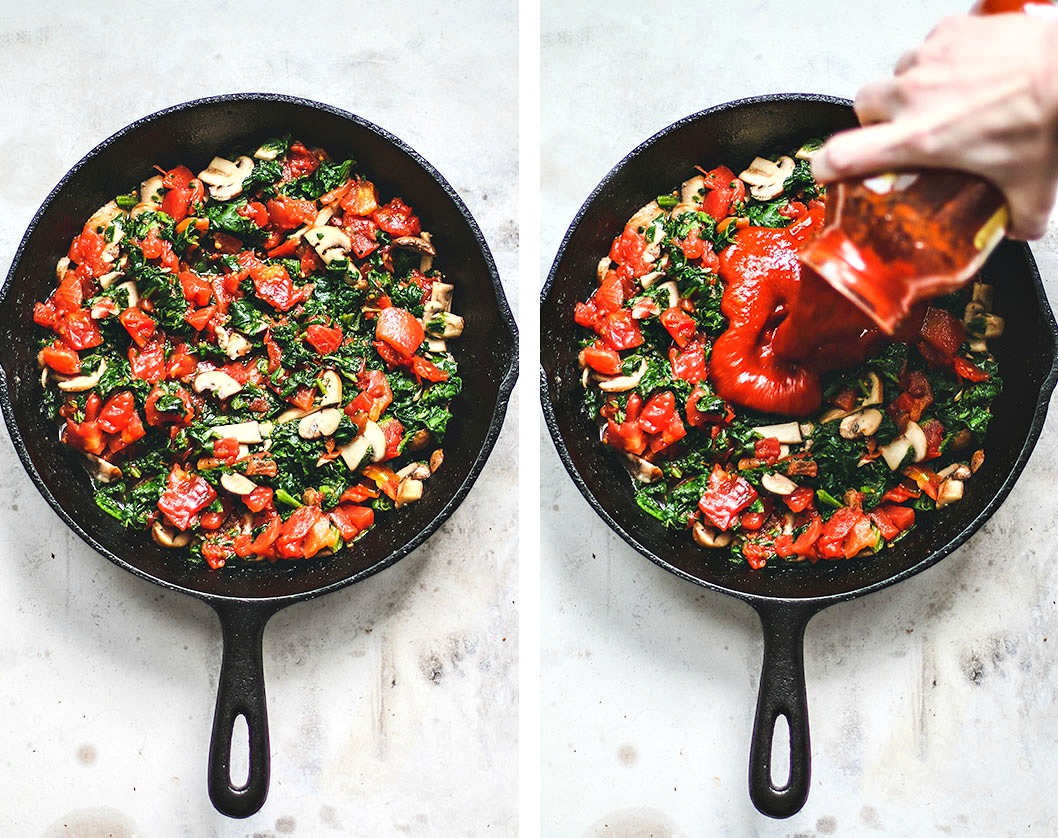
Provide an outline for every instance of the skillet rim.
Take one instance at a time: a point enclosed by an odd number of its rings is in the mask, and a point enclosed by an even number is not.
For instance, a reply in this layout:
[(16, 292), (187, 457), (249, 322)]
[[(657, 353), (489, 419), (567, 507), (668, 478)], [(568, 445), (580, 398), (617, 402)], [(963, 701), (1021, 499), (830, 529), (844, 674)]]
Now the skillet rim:
[[(604, 508), (574, 464), (560, 429), (547, 371), (542, 361), (540, 365), (540, 400), (551, 439), (566, 470), (589, 505), (628, 545), (655, 564), (689, 582), (739, 599), (758, 609), (781, 606), (812, 612), (880, 590), (922, 572), (945, 558), (971, 538), (1006, 499), (1023, 470), (1042, 432), (1051, 395), (1058, 381), (1058, 324), (1047, 299), (1037, 265), (1027, 243), (1015, 243), (1025, 258), (1029, 281), (1037, 299), (1043, 302), (1040, 313), (1046, 333), (1051, 337), (1049, 368), (1041, 381), (1028, 431), (1008, 472), (980, 511), (943, 544), (918, 560), (880, 579), (835, 593), (811, 596), (786, 596), (744, 591), (693, 574), (664, 559), (642, 543)], [(748, 106), (776, 103), (819, 103), (851, 109), (853, 102), (847, 98), (815, 93), (772, 93), (731, 100), (686, 116), (663, 128), (636, 146), (618, 161), (591, 192), (576, 213), (564, 235), (540, 294), (540, 307), (546, 311), (553, 290), (558, 283), (561, 264), (574, 236), (595, 201), (638, 157), (660, 141), (702, 119)]]
[(375, 135), (407, 157), (441, 188), (468, 228), (481, 255), (493, 290), (498, 326), (506, 355), (500, 359), (495, 405), (482, 442), (466, 476), (436, 514), (425, 526), (373, 564), (321, 585), (296, 592), (267, 596), (240, 595), (197, 590), (138, 567), (106, 547), (64, 509), (32, 462), (22, 431), (15, 417), (8, 371), (0, 363), (0, 406), (11, 440), (26, 472), (53, 512), (89, 546), (124, 570), (161, 587), (213, 604), (240, 603), (274, 610), (346, 587), (384, 570), (418, 548), (439, 529), (465, 499), (492, 452), (502, 429), (519, 370), (518, 328), (507, 300), (492, 253), (476, 220), (448, 180), (415, 149), (385, 129), (353, 113), (325, 103), (293, 95), (268, 92), (237, 92), (203, 97), (172, 105), (138, 118), (101, 141), (76, 162), (53, 187), (31, 219), (14, 254), (0, 293), (0, 310), (6, 310), (10, 290), (27, 245), (48, 210), (52, 207), (71, 179), (119, 140), (157, 121), (187, 111), (215, 105), (277, 103), (321, 112), (351, 123)]

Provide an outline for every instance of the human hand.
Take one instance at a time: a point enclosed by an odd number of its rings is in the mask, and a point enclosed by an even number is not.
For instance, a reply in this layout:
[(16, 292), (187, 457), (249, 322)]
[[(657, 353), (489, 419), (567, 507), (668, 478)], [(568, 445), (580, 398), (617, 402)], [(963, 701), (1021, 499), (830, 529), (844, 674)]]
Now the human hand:
[(992, 182), (1004, 193), (1011, 212), (1010, 236), (1029, 240), (1043, 235), (1058, 190), (1058, 21), (1017, 14), (954, 17), (942, 21), (918, 48), (904, 55), (895, 66), (893, 77), (868, 84), (859, 91), (853, 107), (864, 127), (838, 134), (824, 145), (813, 160), (813, 174), (825, 182), (896, 169), (941, 168), (967, 170)]

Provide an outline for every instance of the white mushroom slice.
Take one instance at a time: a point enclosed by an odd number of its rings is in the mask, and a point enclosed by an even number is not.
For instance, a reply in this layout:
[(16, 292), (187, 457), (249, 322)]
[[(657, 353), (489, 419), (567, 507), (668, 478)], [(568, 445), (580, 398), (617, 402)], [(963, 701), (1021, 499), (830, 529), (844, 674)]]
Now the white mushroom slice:
[(394, 504), (397, 509), (406, 504), (420, 500), (422, 496), (424, 486), (422, 481), (414, 478), (406, 478), (399, 483)]
[(316, 250), (322, 260), (328, 264), (338, 259), (346, 258), (349, 250), (352, 246), (351, 240), (345, 232), (336, 227), (327, 225), (325, 226), (314, 226), (305, 231), (303, 235), (304, 240)]
[(391, 240), (391, 246), (399, 249), (410, 250), (433, 257), (436, 256), (436, 251), (430, 242), (426, 238), (415, 236), (401, 236)]
[(673, 219), (677, 219), (681, 216), (687, 213), (700, 211), (702, 204), (686, 203), (681, 202), (671, 209), (668, 216)]
[(991, 311), (994, 297), (994, 286), (981, 282), (975, 282), (972, 291), (972, 300), (982, 305), (985, 311)]
[(431, 294), (426, 307), (428, 312), (450, 311), (453, 296), (454, 286), (450, 284), (438, 281), (434, 281), (431, 286)]
[(795, 153), (795, 158), (807, 161), (811, 161), (821, 147), (821, 144), (815, 141), (811, 141), (801, 146)]
[(209, 186), (210, 195), (215, 199), (225, 201), (242, 194), (242, 184), (252, 171), (255, 165), (252, 158), (242, 155), (233, 162), (223, 158), (215, 157), (204, 171), (199, 173), (198, 178)]
[(198, 394), (207, 391), (212, 392), (217, 399), (224, 400), (241, 391), (242, 385), (235, 379), (221, 370), (210, 370), (199, 373), (194, 379), (193, 388)]
[(448, 339), (459, 337), (463, 332), (465, 323), (462, 317), (442, 310), (429, 319), (425, 321), (424, 326), (429, 334), (442, 339)]
[(447, 346), (445, 340), (439, 338), (435, 338), (431, 336), (427, 336), (427, 345), (428, 351), (435, 354), (446, 353), (447, 351)]
[(132, 208), (129, 212), (129, 217), (134, 218), (146, 212), (152, 212), (157, 210), (160, 204), (145, 202), (141, 202), (132, 207)]
[(799, 423), (795, 422), (789, 422), (775, 425), (754, 427), (752, 430), (757, 433), (763, 438), (776, 438), (780, 443), (793, 445), (800, 444), (803, 440)]
[(155, 175), (141, 183), (139, 190), (139, 198), (141, 203), (159, 206), (163, 198), (163, 179), (161, 175)]
[(241, 496), (245, 496), (251, 493), (257, 488), (256, 484), (240, 473), (224, 473), (220, 479), (221, 486), (230, 493)]
[(402, 479), (409, 478), (420, 480), (428, 479), (432, 473), (428, 464), (424, 462), (413, 462), (396, 472), (397, 476)]
[(642, 288), (647, 289), (651, 287), (660, 279), (666, 275), (663, 271), (653, 271), (639, 278), (639, 281)]
[(787, 496), (793, 493), (799, 486), (781, 473), (767, 473), (762, 476), (761, 481), (761, 486), (773, 494), (781, 496)]
[(128, 307), (136, 307), (140, 301), (140, 297), (136, 283), (132, 280), (128, 280), (117, 285), (116, 289), (125, 290), (128, 300)]
[(284, 424), (290, 421), (298, 420), (314, 412), (319, 408), (314, 408), (307, 410), (294, 407), (290, 407), (281, 412), (275, 419), (276, 424)]
[(98, 233), (106, 229), (115, 219), (126, 214), (124, 210), (120, 209), (115, 201), (111, 200), (95, 211), (89, 218), (85, 224), (85, 227), (89, 227)]
[(681, 186), (681, 204), (701, 204), (705, 190), (705, 180), (704, 176), (699, 174), (685, 181)]
[(950, 478), (943, 481), (938, 488), (937, 493), (936, 505), (939, 508), (961, 500), (964, 494), (964, 484), (962, 480)]
[(601, 379), (598, 384), (599, 388), (605, 392), (624, 392), (636, 388), (647, 371), (647, 363), (644, 359), (637, 370), (630, 375), (622, 375)]
[(882, 457), (892, 472), (898, 470), (907, 458), (909, 453), (913, 453), (914, 449), (912, 443), (906, 436), (900, 435), (887, 444), (882, 446), (878, 449)]
[(342, 412), (332, 407), (328, 407), (305, 416), (299, 421), (298, 430), (299, 436), (304, 439), (315, 439), (334, 435), (341, 421)]
[(860, 437), (866, 437), (871, 436), (877, 432), (883, 417), (881, 411), (874, 408), (868, 408), (851, 414), (842, 419), (839, 429), (839, 433), (842, 438), (851, 440)]
[(69, 268), (71, 260), (66, 256), (59, 258), (56, 264), (56, 278), (60, 281), (64, 278)]
[(324, 407), (332, 405), (340, 404), (342, 399), (342, 383), (339, 375), (333, 370), (325, 370), (320, 379), (320, 384), (322, 391), (322, 397), (320, 403)]
[(105, 459), (90, 453), (83, 454), (90, 465), (90, 472), (94, 478), (100, 482), (109, 484), (122, 478), (122, 471), (119, 467)]
[(915, 452), (913, 462), (921, 462), (926, 456), (928, 448), (928, 442), (924, 432), (918, 424), (910, 420), (903, 434), (911, 443)]
[(730, 532), (723, 532), (714, 527), (700, 523), (702, 522), (695, 522), (692, 532), (692, 536), (695, 542), (700, 546), (707, 548), (719, 548), (728, 546), (732, 542), (733, 534)]
[(671, 308), (678, 306), (680, 301), (680, 296), (677, 284), (675, 281), (669, 280), (658, 285), (657, 288), (666, 290), (668, 297), (668, 307)]
[(266, 161), (273, 161), (277, 159), (280, 153), (277, 147), (266, 143), (258, 148), (252, 156), (256, 159)]
[(884, 391), (881, 379), (874, 371), (868, 373), (867, 377), (869, 384), (868, 393), (861, 403), (861, 408), (883, 403)]
[(844, 410), (840, 408), (831, 408), (823, 413), (819, 418), (820, 424), (825, 424), (838, 419), (842, 419), (850, 414), (850, 411)]
[(180, 548), (188, 545), (191, 540), (191, 533), (187, 532), (179, 532), (174, 527), (164, 524), (159, 520), (156, 520), (151, 528), (152, 539), (158, 544), (166, 548)]
[(626, 227), (634, 230), (645, 229), (658, 217), (665, 214), (658, 204), (656, 200), (652, 200), (637, 211), (627, 222)]
[(787, 156), (781, 156), (778, 161), (772, 161), (759, 157), (755, 158), (746, 169), (738, 177), (749, 186), (751, 195), (758, 200), (765, 201), (774, 199), (782, 193), (785, 181), (792, 174), (796, 164), (793, 159)]
[(115, 271), (108, 272), (97, 278), (101, 288), (106, 289), (110, 287), (113, 283), (124, 275), (122, 271), (115, 270)]
[(254, 421), (240, 423), (214, 426), (210, 431), (218, 438), (233, 438), (240, 443), (251, 444), (261, 443), (263, 436), (261, 423)]
[[(426, 275), (432, 268), (434, 255), (427, 253), (421, 253), (420, 259), (419, 272)], [(432, 247), (432, 240), (431, 235), (427, 232), (422, 232), (420, 237)]]
[(364, 432), (340, 449), (341, 457), (349, 468), (355, 471), (361, 466), (370, 453), (371, 462), (380, 462), (385, 455), (386, 443), (384, 432), (377, 423), (369, 420), (366, 424)]
[(253, 347), (250, 341), (243, 335), (236, 331), (230, 331), (218, 324), (214, 328), (218, 345), (230, 359), (234, 360), (250, 353)]
[(630, 466), (629, 470), (632, 476), (639, 482), (648, 484), (656, 482), (661, 479), (663, 475), (662, 471), (659, 467), (645, 459), (634, 454), (626, 453), (625, 456)]
[(963, 463), (953, 463), (937, 473), (940, 478), (953, 478), (957, 480), (964, 480), (968, 479), (972, 476), (972, 472), (969, 466)]
[(93, 388), (97, 386), (106, 370), (107, 366), (105, 359), (101, 359), (98, 367), (92, 374), (75, 376), (66, 380), (59, 381), (57, 385), (59, 389), (68, 392), (82, 392)]

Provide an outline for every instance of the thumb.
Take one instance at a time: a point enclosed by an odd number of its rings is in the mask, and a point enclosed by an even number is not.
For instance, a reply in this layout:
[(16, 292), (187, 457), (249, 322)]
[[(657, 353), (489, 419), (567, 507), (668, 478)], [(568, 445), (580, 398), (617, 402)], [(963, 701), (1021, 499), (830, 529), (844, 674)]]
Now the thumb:
[(904, 123), (886, 122), (859, 128), (837, 134), (821, 147), (812, 160), (813, 177), (822, 182), (830, 182), (868, 174), (930, 164), (923, 150), (913, 148), (910, 141), (912, 137), (921, 136), (921, 131)]

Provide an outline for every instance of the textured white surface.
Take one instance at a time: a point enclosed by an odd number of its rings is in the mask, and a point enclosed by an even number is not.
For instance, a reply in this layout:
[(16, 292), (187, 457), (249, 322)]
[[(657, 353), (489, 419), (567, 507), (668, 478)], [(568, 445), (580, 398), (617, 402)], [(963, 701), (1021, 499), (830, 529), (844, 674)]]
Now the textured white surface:
[[(774, 822), (754, 811), (747, 793), (748, 748), (762, 651), (759, 622), (748, 607), (685, 583), (640, 557), (597, 518), (566, 475), (545, 432), (542, 444), (542, 650), (543, 834), (590, 838), (697, 838), (701, 836), (989, 836), (1058, 835), (1058, 807), (1053, 790), (1058, 776), (1058, 501), (1052, 488), (1058, 478), (1056, 417), (1052, 416), (1025, 472), (1007, 502), (971, 542), (934, 568), (894, 588), (825, 611), (808, 625), (805, 649), (814, 763), (810, 799), (800, 815)], [(860, 85), (883, 73), (942, 16), (963, 11), (962, 2), (865, 2), (656, 4), (612, 1), (602, 14), (592, 4), (544, 1), (542, 21), (542, 253), (550, 261), (578, 207), (608, 170), (637, 144), (679, 117), (725, 101), (759, 93), (807, 91), (852, 96)], [(1053, 300), (1058, 285), (1058, 224), (1033, 248)]]
[[(220, 657), (219, 630), (209, 608), (136, 579), (96, 554), (65, 529), (25, 476), (4, 430), (0, 450), (4, 502), (0, 506), (0, 715), (0, 833), (21, 836), (477, 836), (514, 834), (517, 803), (516, 602), (515, 404), (495, 451), (469, 498), (429, 543), (392, 568), (351, 588), (283, 611), (270, 622), (263, 641), (273, 758), (271, 793), (261, 813), (243, 822), (229, 821), (212, 810), (205, 789), (206, 756)], [(442, 9), (396, 2), (315, 4), (207, 2), (74, 4), (48, 1), (4, 5), (0, 21), (0, 75), (5, 93), (0, 135), (0, 269), (5, 273), (26, 225), (54, 183), (92, 146), (141, 115), (200, 96), (237, 91), (283, 92), (318, 99), (359, 114), (404, 139), (444, 174), (471, 209), (489, 241), (512, 302), (516, 303), (517, 193), (516, 8), (480, 0)]]

